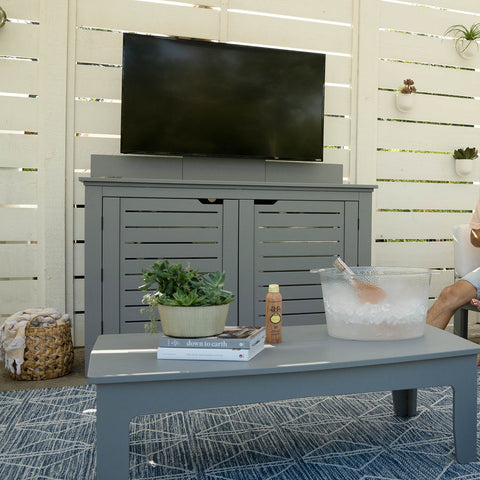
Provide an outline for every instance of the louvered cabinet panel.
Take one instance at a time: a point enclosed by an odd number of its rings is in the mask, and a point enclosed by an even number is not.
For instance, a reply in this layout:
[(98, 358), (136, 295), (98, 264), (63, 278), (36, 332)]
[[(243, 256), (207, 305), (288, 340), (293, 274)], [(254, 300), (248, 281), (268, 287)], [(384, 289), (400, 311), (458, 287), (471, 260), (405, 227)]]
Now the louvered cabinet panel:
[[(265, 297), (269, 284), (274, 283), (279, 284), (283, 300), (283, 325), (298, 325), (325, 322), (325, 316), (319, 275), (309, 272), (313, 268), (331, 267), (334, 259), (339, 255), (345, 258), (345, 235), (346, 227), (345, 202), (313, 201), (277, 201), (270, 204), (256, 203), (254, 207), (254, 307), (255, 323), (260, 325), (265, 323)], [(348, 245), (357, 247), (350, 237)]]
[[(211, 203), (197, 199), (167, 198), (123, 198), (118, 200), (119, 214), (119, 263), (119, 288), (118, 317), (120, 324), (120, 333), (143, 331), (148, 318), (146, 307), (141, 301), (144, 294), (138, 287), (142, 284), (142, 269), (150, 266), (157, 260), (167, 259), (171, 263), (181, 263), (203, 272), (223, 270), (223, 203)], [(107, 318), (116, 318), (110, 314)]]

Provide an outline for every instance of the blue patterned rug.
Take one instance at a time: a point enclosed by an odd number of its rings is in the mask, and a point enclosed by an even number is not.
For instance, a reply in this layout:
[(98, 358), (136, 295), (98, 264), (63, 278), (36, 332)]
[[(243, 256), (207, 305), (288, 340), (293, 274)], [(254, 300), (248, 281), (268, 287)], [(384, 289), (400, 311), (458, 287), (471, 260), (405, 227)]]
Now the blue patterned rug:
[[(393, 416), (390, 392), (325, 397), (158, 415), (135, 418), (131, 424), (130, 478), (138, 480), (308, 480), (326, 479), (357, 480), (385, 480), (480, 479), (480, 463), (460, 465), (455, 462), (452, 429), (452, 394), (450, 388), (420, 389), (418, 397), (419, 415), (408, 420)], [(95, 480), (95, 388), (90, 385), (73, 387), (0, 392), (0, 480)]]

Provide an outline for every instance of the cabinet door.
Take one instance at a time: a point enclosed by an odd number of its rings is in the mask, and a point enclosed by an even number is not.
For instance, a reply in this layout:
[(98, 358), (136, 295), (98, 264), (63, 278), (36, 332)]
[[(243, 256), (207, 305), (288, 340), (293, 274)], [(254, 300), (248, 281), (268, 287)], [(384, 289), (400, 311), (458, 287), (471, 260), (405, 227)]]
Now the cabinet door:
[[(110, 327), (120, 333), (139, 332), (144, 331), (144, 325), (148, 318), (141, 301), (144, 292), (137, 290), (142, 283), (141, 276), (142, 268), (148, 267), (160, 259), (168, 259), (170, 263), (181, 263), (204, 272), (224, 269), (223, 254), (223, 202), (211, 203), (205, 200), (174, 198), (121, 198), (119, 202), (119, 230), (117, 234), (117, 247), (114, 240), (108, 238), (116, 236), (114, 232), (104, 232), (104, 251), (118, 248), (117, 267), (112, 262), (104, 265), (104, 292), (112, 291), (116, 288), (105, 283), (106, 279), (118, 277), (118, 302), (104, 293), (104, 320), (116, 323), (116, 327)], [(228, 320), (236, 323), (236, 318)], [(233, 308), (231, 315), (236, 313)], [(115, 268), (119, 271), (115, 275)]]
[[(269, 284), (274, 283), (279, 284), (283, 300), (283, 325), (294, 325), (318, 323), (326, 323), (319, 275), (309, 272), (314, 268), (330, 268), (335, 257), (339, 255), (345, 258), (345, 246), (347, 242), (349, 251), (356, 251), (357, 240), (355, 236), (358, 230), (356, 221), (353, 229), (351, 217), (348, 228), (345, 227), (345, 203), (341, 201), (294, 201), (288, 200), (263, 204), (256, 202), (254, 206), (254, 289), (255, 321), (257, 325), (263, 325), (265, 316), (265, 298)], [(344, 239), (347, 230), (349, 239)], [(349, 252), (348, 258), (354, 258)]]

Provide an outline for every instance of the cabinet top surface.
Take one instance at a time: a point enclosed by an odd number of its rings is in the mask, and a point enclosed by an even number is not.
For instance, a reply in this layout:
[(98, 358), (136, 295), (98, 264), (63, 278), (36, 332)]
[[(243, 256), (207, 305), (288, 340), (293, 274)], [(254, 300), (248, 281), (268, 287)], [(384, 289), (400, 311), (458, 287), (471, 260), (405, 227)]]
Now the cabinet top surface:
[(260, 181), (256, 182), (250, 181), (244, 181), (188, 180), (166, 179), (145, 179), (110, 177), (80, 177), (79, 180), (86, 184), (109, 186), (152, 186), (183, 187), (194, 186), (200, 188), (204, 187), (251, 188), (259, 188), (263, 189), (268, 188), (282, 188), (309, 189), (316, 188), (327, 189), (364, 190), (371, 191), (379, 187), (375, 185), (345, 184), (295, 182), (274, 182)]
[(126, 334), (102, 335), (98, 337), (90, 358), (88, 377), (90, 383), (115, 383), (221, 377), (232, 376), (245, 376), (338, 369), (405, 362), (412, 362), (431, 359), (455, 357), (480, 353), (480, 347), (460, 337), (427, 325), (425, 335), (417, 339), (389, 341), (359, 341), (338, 339), (329, 336), (325, 324), (297, 327), (283, 327), (283, 342), (272, 347), (268, 346), (249, 362), (229, 361), (174, 360), (156, 360), (156, 351), (159, 336), (143, 334)]

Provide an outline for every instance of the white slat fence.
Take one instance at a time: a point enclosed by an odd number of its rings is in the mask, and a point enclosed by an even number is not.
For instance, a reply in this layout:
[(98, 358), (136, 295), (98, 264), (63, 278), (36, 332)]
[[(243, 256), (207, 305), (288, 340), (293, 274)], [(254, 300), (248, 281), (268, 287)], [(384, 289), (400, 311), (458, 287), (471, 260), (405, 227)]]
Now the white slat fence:
[[(346, 181), (378, 181), (379, 188), (375, 198), (374, 259), (378, 265), (410, 265), (431, 267), (440, 270), (432, 285), (432, 300), (453, 277), (451, 226), (468, 221), (478, 196), (478, 169), (467, 179), (457, 177), (450, 154), (454, 148), (479, 145), (477, 109), (480, 86), (477, 60), (462, 60), (455, 52), (451, 41), (440, 37), (450, 24), (480, 21), (480, 7), (475, 0), (422, 0), (423, 8), (412, 2), (373, 0), (191, 0), (185, 2), (133, 0), (1, 0), (10, 21), (0, 31), (0, 112), (9, 112), (0, 118), (0, 303), (0, 319), (24, 307), (52, 305), (70, 313), (74, 319), (75, 344), (83, 345), (84, 279), (84, 191), (77, 177), (90, 174), (90, 154), (119, 154), (122, 45), (122, 32), (176, 36), (327, 53), (326, 86), (325, 162), (342, 164)], [(407, 76), (414, 79), (419, 91), (415, 109), (407, 115), (395, 110), (393, 92)], [(61, 43), (52, 48), (52, 38)]]

